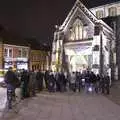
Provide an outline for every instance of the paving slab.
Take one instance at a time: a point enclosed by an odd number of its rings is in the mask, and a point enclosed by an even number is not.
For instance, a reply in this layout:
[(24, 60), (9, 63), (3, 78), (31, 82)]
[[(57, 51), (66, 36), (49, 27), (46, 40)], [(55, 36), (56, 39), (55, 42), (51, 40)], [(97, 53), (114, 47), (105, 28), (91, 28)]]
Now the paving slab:
[(20, 103), (20, 107), (21, 106), (18, 114), (15, 114), (9, 117), (9, 115), (4, 119), (9, 120), (120, 120), (120, 106), (116, 104), (104, 96), (102, 95), (95, 95), (80, 93), (54, 93), (50, 94), (47, 92), (42, 92), (44, 93), (37, 94), (37, 97), (33, 97), (25, 100)]

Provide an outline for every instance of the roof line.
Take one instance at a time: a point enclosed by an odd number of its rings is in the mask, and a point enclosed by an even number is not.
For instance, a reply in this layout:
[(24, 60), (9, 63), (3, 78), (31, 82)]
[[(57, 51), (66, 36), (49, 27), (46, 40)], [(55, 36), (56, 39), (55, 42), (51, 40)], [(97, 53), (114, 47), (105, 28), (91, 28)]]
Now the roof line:
[[(82, 12), (87, 11), (90, 15), (88, 18), (90, 19), (91, 16), (93, 19), (93, 21), (91, 20), (93, 22), (97, 23), (96, 22), (103, 24), (105, 28), (106, 27), (111, 33), (113, 31), (111, 27), (106, 24), (103, 20), (99, 20), (86, 6), (79, 0), (76, 0), (75, 4), (74, 5), (68, 15), (63, 23), (60, 27), (59, 30), (63, 30), (71, 18), (73, 13), (75, 12), (78, 7), (79, 7)], [(85, 10), (81, 9), (83, 7)], [(81, 8), (80, 7), (81, 4)], [(86, 15), (86, 14), (85, 13), (85, 15)]]
[(120, 1), (115, 1), (117, 2), (108, 3), (104, 5), (101, 5), (94, 7), (89, 8), (90, 10), (98, 8), (107, 6), (108, 5), (112, 5), (120, 3)]

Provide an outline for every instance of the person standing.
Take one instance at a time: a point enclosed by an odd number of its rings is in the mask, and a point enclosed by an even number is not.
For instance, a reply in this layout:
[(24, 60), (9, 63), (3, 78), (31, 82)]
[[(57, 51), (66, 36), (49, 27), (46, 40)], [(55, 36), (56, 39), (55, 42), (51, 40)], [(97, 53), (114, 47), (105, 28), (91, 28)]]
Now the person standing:
[(65, 77), (64, 73), (62, 71), (60, 74), (60, 91), (63, 92), (65, 91), (66, 84)]
[(50, 71), (46, 70), (44, 76), (45, 83), (46, 87), (47, 90), (48, 88), (48, 82), (49, 76), (49, 72)]
[(43, 73), (39, 70), (36, 74), (37, 86), (38, 90), (41, 91), (43, 90)]
[(108, 74), (108, 72), (105, 76), (104, 81), (105, 79), (104, 85), (105, 83), (104, 87), (105, 85), (105, 90), (107, 95), (111, 94), (110, 93), (110, 78)]
[(28, 85), (29, 81), (29, 76), (27, 71), (23, 69), (23, 72), (21, 74), (21, 81), (22, 87), (21, 85), (22, 89), (22, 99), (27, 98), (25, 97), (29, 97)]
[(32, 96), (35, 96), (36, 95), (35, 91), (36, 87), (36, 74), (34, 70), (33, 69), (30, 73), (29, 84), (29, 89)]
[(70, 87), (73, 92), (76, 92), (75, 84), (76, 80), (76, 76), (75, 72), (72, 72), (70, 80)]
[(80, 93), (81, 85), (81, 73), (80, 72), (76, 72), (76, 87), (79, 91)]
[(56, 91), (54, 89), (55, 83), (55, 79), (53, 74), (52, 71), (49, 73), (48, 85), (48, 89), (50, 93)]
[(12, 109), (12, 104), (10, 100), (9, 99), (9, 95), (8, 97), (9, 91), (10, 90), (11, 90), (14, 98), (15, 100), (15, 90), (19, 83), (20, 83), (19, 80), (15, 74), (12, 69), (12, 67), (9, 67), (9, 68), (5, 75), (4, 80), (7, 85), (7, 98), (9, 103), (8, 104), (8, 108), (11, 109)]

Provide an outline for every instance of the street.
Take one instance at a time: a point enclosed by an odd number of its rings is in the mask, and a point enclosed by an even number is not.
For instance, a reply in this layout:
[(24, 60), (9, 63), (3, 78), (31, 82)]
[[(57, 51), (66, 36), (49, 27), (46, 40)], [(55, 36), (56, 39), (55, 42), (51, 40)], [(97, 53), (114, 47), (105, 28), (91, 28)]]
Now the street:
[(6, 114), (4, 118), (6, 120), (120, 120), (120, 115), (119, 110), (120, 112), (120, 106), (114, 103), (108, 99), (108, 98), (101, 95), (96, 95), (81, 93), (54, 93), (42, 92), (35, 97), (29, 98), (22, 101), (19, 106), (19, 113), (17, 114), (13, 112), (7, 113)]

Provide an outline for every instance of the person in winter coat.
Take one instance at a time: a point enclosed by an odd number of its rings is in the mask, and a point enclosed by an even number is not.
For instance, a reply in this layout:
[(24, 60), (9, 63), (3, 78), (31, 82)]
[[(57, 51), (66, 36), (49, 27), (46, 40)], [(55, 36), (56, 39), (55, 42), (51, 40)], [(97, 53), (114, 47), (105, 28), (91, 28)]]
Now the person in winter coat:
[(81, 85), (81, 81), (82, 77), (80, 72), (76, 72), (76, 87), (79, 91), (80, 93)]
[(89, 88), (91, 82), (90, 77), (90, 71), (87, 71), (85, 74), (85, 91), (88, 92), (88, 88)]
[(48, 88), (49, 92), (54, 92), (55, 91), (54, 88), (55, 84), (55, 80), (54, 76), (52, 72), (50, 72), (49, 75), (48, 84)]
[(75, 84), (76, 80), (76, 76), (75, 72), (72, 72), (70, 80), (70, 87), (72, 91), (76, 92)]
[(100, 92), (101, 87), (100, 84), (100, 75), (98, 73), (96, 76), (96, 84), (95, 91), (96, 93)]
[(36, 87), (36, 73), (34, 71), (34, 70), (30, 72), (29, 85), (30, 93), (33, 97), (34, 96), (36, 95), (35, 91)]
[(57, 72), (56, 71), (55, 78), (56, 84), (55, 82), (56, 86), (56, 91), (60, 91), (60, 78), (59, 80), (60, 76), (60, 74), (61, 73)]
[(61, 72), (59, 78), (60, 76), (59, 80), (60, 84), (60, 92), (64, 92), (65, 90), (66, 85), (65, 76), (63, 72)]
[(48, 83), (49, 75), (49, 71), (47, 70), (46, 69), (44, 77), (46, 87), (48, 90)]
[(36, 74), (37, 86), (38, 90), (41, 91), (43, 90), (43, 77), (44, 77), (43, 73), (39, 70)]
[(106, 76), (105, 74), (104, 80), (104, 84), (106, 85), (104, 85), (106, 93), (107, 94), (109, 95), (110, 93), (110, 78), (108, 74), (108, 72)]
[[(20, 83), (19, 80), (15, 74), (12, 69), (12, 67), (10, 67), (6, 73), (4, 79), (4, 80), (7, 85), (7, 99), (9, 99), (9, 90), (11, 90), (13, 95), (14, 100), (15, 98), (15, 90), (18, 84)], [(8, 107), (10, 109), (12, 109), (12, 104), (9, 100)]]
[(26, 70), (23, 70), (22, 74), (21, 72), (21, 81), (22, 87), (21, 85), (22, 89), (21, 87), (22, 91), (22, 99), (28, 97), (29, 97), (29, 89), (28, 91), (29, 78), (28, 72)]

